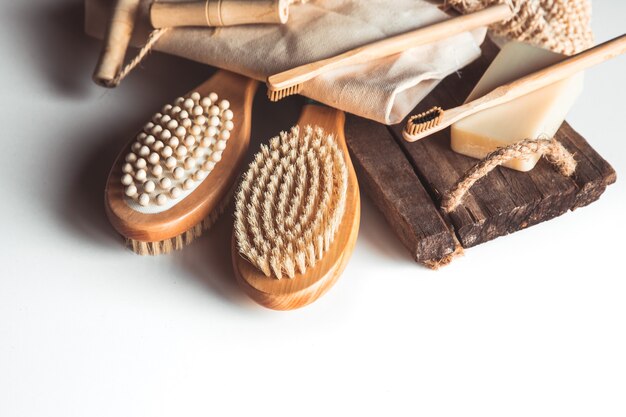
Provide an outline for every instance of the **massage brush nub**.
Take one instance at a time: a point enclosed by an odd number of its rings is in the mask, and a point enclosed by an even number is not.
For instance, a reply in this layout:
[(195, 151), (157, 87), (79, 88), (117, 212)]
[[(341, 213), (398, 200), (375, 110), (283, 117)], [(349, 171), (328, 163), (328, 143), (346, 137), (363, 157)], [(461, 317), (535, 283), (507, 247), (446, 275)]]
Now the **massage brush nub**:
[(179, 97), (173, 105), (169, 104), (163, 107), (162, 111), (154, 115), (151, 122), (147, 123), (137, 137), (125, 159), (122, 169), (123, 173), (121, 179), (129, 205), (140, 212), (157, 212), (159, 206), (171, 207), (191, 192), (206, 178), (221, 159), (234, 125), (233, 120), (233, 112), (229, 109), (230, 103), (226, 100), (220, 100), (215, 92), (203, 97), (197, 92), (193, 92), (187, 98)]

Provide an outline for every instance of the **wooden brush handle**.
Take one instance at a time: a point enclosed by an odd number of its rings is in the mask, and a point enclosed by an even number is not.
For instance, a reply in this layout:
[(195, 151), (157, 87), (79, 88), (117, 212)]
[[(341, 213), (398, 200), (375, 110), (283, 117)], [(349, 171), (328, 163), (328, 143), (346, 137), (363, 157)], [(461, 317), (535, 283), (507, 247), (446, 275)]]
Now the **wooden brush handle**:
[(97, 84), (108, 87), (111, 86), (111, 81), (117, 76), (124, 61), (125, 54), (129, 44), (138, 12), (140, 0), (118, 0), (115, 5), (110, 17), (104, 40), (104, 44), (97, 64), (92, 77)]
[(512, 16), (510, 8), (504, 4), (489, 7), (473, 13), (456, 17), (402, 34), (378, 41), (350, 50), (339, 55), (297, 67), (269, 77), (268, 84), (274, 89), (281, 89), (305, 82), (325, 72), (341, 67), (368, 62), (399, 53), (411, 48), (441, 40), (452, 36), (506, 19)]
[(177, 2), (156, 2), (152, 4), (150, 11), (150, 18), (152, 26), (156, 28), (188, 26), (205, 26), (209, 27), (228, 26), (247, 24), (285, 24), (288, 18), (289, 0), (207, 0), (205, 1)]
[(482, 97), (450, 110), (444, 111), (443, 127), (470, 115), (485, 109), (494, 107), (513, 100), (576, 74), (586, 69), (599, 64), (626, 52), (626, 34), (625, 34), (567, 58), (557, 63), (534, 72), (514, 81), (499, 87)]

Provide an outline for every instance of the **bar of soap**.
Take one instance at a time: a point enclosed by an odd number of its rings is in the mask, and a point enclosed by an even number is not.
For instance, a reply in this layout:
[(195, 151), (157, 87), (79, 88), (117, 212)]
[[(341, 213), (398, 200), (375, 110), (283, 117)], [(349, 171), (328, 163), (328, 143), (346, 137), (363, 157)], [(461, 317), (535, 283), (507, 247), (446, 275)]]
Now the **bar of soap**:
[[(583, 85), (583, 72), (499, 106), (482, 111), (453, 124), (451, 128), (451, 147), (455, 152), (481, 159), (498, 148), (529, 138), (553, 137), (561, 125), (571, 107), (582, 91)], [(481, 97), (501, 85), (505, 84), (537, 70), (562, 60), (564, 56), (544, 49), (517, 42), (510, 42), (504, 46), (465, 102)], [(513, 159), (503, 165), (519, 171), (530, 171), (541, 156), (536, 154), (526, 158)]]

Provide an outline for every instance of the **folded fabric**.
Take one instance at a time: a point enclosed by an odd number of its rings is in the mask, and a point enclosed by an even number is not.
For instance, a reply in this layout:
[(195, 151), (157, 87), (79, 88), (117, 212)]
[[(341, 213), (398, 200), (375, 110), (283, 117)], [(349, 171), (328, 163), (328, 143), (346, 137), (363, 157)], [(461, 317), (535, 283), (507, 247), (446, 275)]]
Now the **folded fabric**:
[[(158, 40), (154, 49), (232, 71), (263, 81), (270, 75), (300, 65), (325, 58), (368, 43), (450, 18), (435, 5), (425, 0), (367, 0), (315, 0), (291, 6), (289, 21), (286, 25), (253, 25), (217, 28), (173, 28)], [(454, 36), (436, 43), (415, 48), (393, 56), (332, 71), (304, 83), (301, 94), (315, 100), (342, 110), (386, 124), (398, 123), (446, 76), (467, 65), (480, 55), (480, 47), (486, 32), (482, 29)], [(86, 0), (86, 30), (89, 35), (102, 38), (113, 0)], [(133, 40), (133, 45), (143, 45), (150, 31), (148, 12), (151, 0), (141, 0), (141, 10)]]

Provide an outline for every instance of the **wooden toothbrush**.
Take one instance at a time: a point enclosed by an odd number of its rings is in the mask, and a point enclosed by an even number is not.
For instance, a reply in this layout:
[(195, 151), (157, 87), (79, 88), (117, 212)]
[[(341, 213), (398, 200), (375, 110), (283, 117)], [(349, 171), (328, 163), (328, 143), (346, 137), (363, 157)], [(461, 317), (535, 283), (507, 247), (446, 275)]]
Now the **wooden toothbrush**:
[(464, 118), (483, 110), (503, 104), (559, 81), (574, 75), (579, 72), (608, 60), (626, 52), (626, 34), (618, 37), (572, 56), (565, 58), (559, 62), (527, 75), (514, 81), (496, 88), (486, 95), (457, 107), (445, 110), (439, 107), (434, 107), (422, 113), (410, 117), (403, 131), (404, 139), (411, 142), (421, 139), (441, 130)]
[(114, 86), (114, 81), (118, 74), (122, 66), (124, 59), (134, 28), (139, 8), (140, 0), (117, 0), (111, 13), (104, 39), (104, 44), (92, 77), (95, 83), (105, 87), (110, 87)]
[(249, 145), (252, 102), (258, 83), (245, 77), (221, 70), (188, 94), (163, 107), (131, 142), (122, 150), (114, 164), (108, 178), (105, 191), (105, 206), (108, 217), (113, 226), (126, 240), (127, 244), (135, 253), (155, 255), (180, 249), (191, 242), (213, 223), (226, 204), (240, 171)]
[[(345, 114), (341, 111), (312, 103), (304, 107), (297, 126), (292, 131), (274, 139), (258, 153), (249, 171), (245, 175), (237, 195), (234, 232), (232, 243), (232, 258), (235, 276), (243, 289), (253, 300), (265, 307), (278, 310), (289, 310), (305, 306), (323, 295), (337, 280), (345, 268), (354, 248), (358, 232), (360, 219), (360, 200), (358, 183), (349, 155), (344, 135)], [(306, 223), (307, 215), (314, 216), (321, 211), (330, 217), (338, 211), (327, 210), (321, 193), (317, 193), (314, 177), (317, 171), (327, 172), (317, 163), (333, 154), (344, 167), (334, 171), (333, 178), (326, 178), (326, 185), (319, 188), (327, 191), (331, 183), (343, 184), (342, 203), (330, 202), (344, 208), (336, 218), (335, 228), (326, 227), (310, 236), (298, 226)], [(270, 253), (287, 240), (291, 241), (282, 247), (294, 246), (294, 251), (303, 248), (300, 261), (304, 263), (313, 260), (314, 265), (299, 269), (292, 259), (281, 258), (259, 263), (257, 248), (263, 248), (266, 244)], [(303, 143), (310, 137), (313, 150), (326, 157), (312, 158)], [(263, 208), (264, 215), (255, 216), (254, 206)], [(309, 186), (299, 188), (298, 179)], [(286, 179), (291, 168), (294, 174), (291, 179)], [(284, 160), (277, 157), (270, 162), (273, 156), (283, 154)], [(290, 144), (303, 147), (298, 151)], [(288, 160), (292, 151), (295, 160)], [(294, 218), (288, 220), (291, 209)], [(276, 234), (268, 229), (280, 230)], [(290, 198), (280, 198), (281, 193)], [(281, 275), (280, 280), (276, 276), (276, 271)], [(262, 186), (264, 175), (267, 182)], [(321, 181), (326, 174), (320, 174)], [(310, 131), (306, 126), (314, 127)], [(295, 256), (297, 265), (299, 256)]]
[(268, 96), (271, 101), (277, 101), (287, 96), (299, 93), (303, 83), (320, 75), (339, 68), (368, 62), (403, 52), (411, 48), (441, 40), (471, 30), (510, 18), (513, 14), (510, 8), (505, 3), (488, 7), (476, 12), (456, 17), (405, 33), (377, 41), (348, 51), (332, 57), (300, 66), (268, 77), (267, 82)]
[(283, 24), (287, 22), (289, 11), (289, 0), (205, 0), (201, 1), (165, 2), (157, 1), (152, 4), (150, 10), (150, 20), (153, 27), (158, 28), (190, 26), (203, 26), (210, 27), (229, 26), (247, 24)]

